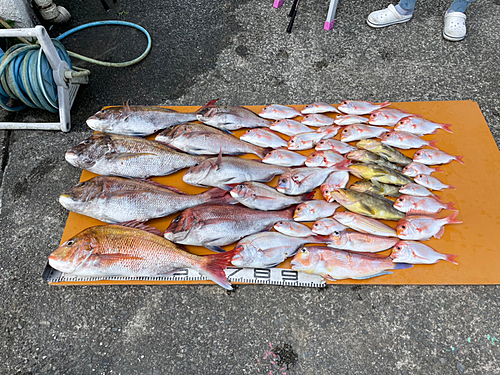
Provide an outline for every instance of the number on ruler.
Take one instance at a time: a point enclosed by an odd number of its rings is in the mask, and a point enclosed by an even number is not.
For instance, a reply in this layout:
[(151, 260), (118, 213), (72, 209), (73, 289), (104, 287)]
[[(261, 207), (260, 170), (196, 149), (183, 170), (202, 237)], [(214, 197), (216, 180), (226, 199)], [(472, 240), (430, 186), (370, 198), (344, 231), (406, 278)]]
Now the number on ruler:
[(179, 270), (172, 274), (172, 276), (188, 276), (188, 269), (179, 269)]
[(228, 279), (234, 275), (242, 270), (244, 268), (236, 268), (231, 274), (227, 275), (227, 277)]
[(289, 270), (282, 270), (281, 273), (282, 279), (286, 281), (298, 281), (298, 273), (297, 271)]
[(259, 269), (255, 268), (254, 271), (254, 277), (257, 278), (266, 279), (270, 279), (271, 273), (270, 269)]

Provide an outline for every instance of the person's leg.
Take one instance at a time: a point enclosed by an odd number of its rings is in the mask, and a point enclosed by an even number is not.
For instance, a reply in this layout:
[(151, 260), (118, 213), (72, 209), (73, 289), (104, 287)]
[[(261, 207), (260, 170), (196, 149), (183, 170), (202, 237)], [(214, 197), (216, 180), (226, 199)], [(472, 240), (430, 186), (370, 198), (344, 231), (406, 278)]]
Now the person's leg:
[(448, 40), (453, 41), (459, 41), (465, 38), (466, 34), (466, 27), (465, 23), (466, 17), (464, 13), (469, 4), (475, 0), (455, 0), (447, 11), (444, 18), (444, 22), (443, 37)]
[(459, 12), (464, 13), (470, 3), (474, 2), (476, 0), (455, 0), (450, 7), (447, 12), (449, 13), (452, 12)]
[(403, 23), (409, 21), (412, 17), (413, 12), (416, 0), (400, 0), (399, 4), (395, 6), (391, 4), (386, 8), (381, 10), (370, 13), (367, 19), (367, 24), (372, 27), (379, 28), (399, 23)]

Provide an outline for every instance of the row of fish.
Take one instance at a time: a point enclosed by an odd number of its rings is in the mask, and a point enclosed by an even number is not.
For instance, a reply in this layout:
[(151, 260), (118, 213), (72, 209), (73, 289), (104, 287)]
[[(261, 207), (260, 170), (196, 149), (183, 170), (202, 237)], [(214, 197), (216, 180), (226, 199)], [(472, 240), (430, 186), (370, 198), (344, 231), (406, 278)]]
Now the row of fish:
[[(338, 109), (347, 114), (334, 117), (316, 115), (327, 112), (340, 112), (328, 104), (318, 103), (306, 107), (301, 113), (287, 106), (268, 106), (258, 115), (279, 121), (272, 123), (241, 107), (214, 106), (214, 101), (192, 113), (157, 110), (169, 120), (143, 121), (149, 107), (134, 106), (110, 107), (91, 117), (87, 124), (108, 132), (120, 134), (118, 123), (137, 123), (124, 134), (147, 135), (166, 128), (152, 141), (127, 135), (97, 134), (68, 151), (65, 158), (72, 164), (98, 174), (129, 178), (100, 176), (78, 185), (60, 197), (60, 201), (66, 208), (113, 224), (132, 220), (143, 221), (181, 211), (164, 233), (165, 241), (206, 247), (218, 251), (224, 246), (238, 241), (230, 260), (235, 266), (272, 267), (297, 252), (291, 266), (306, 272), (318, 273), (329, 279), (342, 279), (348, 274), (320, 271), (335, 258), (349, 258), (349, 267), (358, 270), (346, 277), (359, 278), (371, 277), (411, 266), (393, 263), (403, 262), (431, 264), (440, 259), (455, 262), (453, 255), (439, 254), (425, 244), (414, 241), (442, 236), (445, 224), (459, 223), (456, 213), (441, 220), (427, 215), (454, 208), (453, 204), (443, 203), (427, 189), (438, 190), (451, 187), (429, 175), (441, 169), (428, 167), (462, 159), (437, 150), (424, 149), (417, 151), (412, 160), (391, 146), (405, 148), (434, 147), (435, 143), (417, 141), (419, 135), (434, 133), (440, 128), (449, 132), (449, 125), (433, 123), (415, 115), (367, 102), (344, 101)], [(183, 176), (184, 181), (193, 185), (213, 188), (197, 195), (188, 195), (176, 189), (147, 180), (130, 179), (166, 175), (184, 168), (191, 168)], [(353, 129), (363, 134), (363, 125), (385, 130), (376, 134), (387, 133), (381, 141), (352, 137)], [(317, 150), (308, 157), (292, 151), (294, 142), (310, 148), (315, 146)], [(399, 220), (396, 230), (379, 222), (375, 218)], [(376, 252), (394, 248), (390, 257), (350, 252)], [(253, 127), (238, 139), (227, 130)], [(138, 131), (138, 124), (155, 122), (154, 131)], [(263, 162), (230, 156), (249, 153), (259, 156)], [(326, 201), (312, 199), (312, 191), (319, 186)], [(276, 175), (281, 175), (276, 189), (260, 182), (270, 181)], [(363, 179), (345, 189), (350, 173)], [(264, 127), (293, 137), (287, 141), (269, 130), (257, 128)], [(296, 221), (314, 221), (310, 229)], [(310, 113), (300, 122), (288, 119)], [(332, 139), (342, 126), (341, 141)], [(336, 212), (339, 204), (353, 212)], [(392, 133), (379, 125), (397, 126)], [(394, 143), (393, 137), (403, 135), (402, 143)], [(347, 143), (347, 139), (358, 140), (356, 147)], [(277, 232), (255, 233), (274, 227)], [(369, 108), (372, 112), (369, 119), (363, 116)], [(307, 243), (324, 245), (303, 248)], [(383, 196), (397, 197), (396, 203)], [(307, 126), (321, 126), (315, 131)], [(198, 119), (205, 124), (190, 122)]]

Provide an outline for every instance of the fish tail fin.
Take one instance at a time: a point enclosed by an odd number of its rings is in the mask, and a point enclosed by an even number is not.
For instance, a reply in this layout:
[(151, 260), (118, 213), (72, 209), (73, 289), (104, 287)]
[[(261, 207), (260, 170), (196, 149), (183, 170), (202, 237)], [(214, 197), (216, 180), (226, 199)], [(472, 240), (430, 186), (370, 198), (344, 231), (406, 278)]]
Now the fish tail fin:
[(447, 188), (451, 190), (456, 190), (457, 186), (453, 185), (448, 185), (448, 187)]
[(315, 236), (310, 236), (311, 240), (318, 243), (326, 243), (330, 242), (330, 239), (326, 237), (319, 235), (313, 235)]
[(458, 211), (456, 207), (454, 206), (455, 202), (449, 202), (451, 203), (447, 203), (445, 209), (450, 210)]
[(224, 271), (227, 266), (228, 266), (235, 255), (239, 253), (240, 249), (236, 248), (232, 250), (224, 253), (216, 254), (212, 254), (203, 256), (203, 262), (199, 270), (202, 274), (222, 287), (229, 290), (232, 290), (232, 286), (228, 280)]
[[(282, 211), (285, 215), (286, 216), (285, 220), (288, 220), (286, 219), (293, 221), (293, 216), (295, 211), (296, 205), (294, 205)], [(278, 219), (277, 221), (279, 221)]]
[(336, 164), (335, 167), (336, 171), (349, 171), (349, 168), (348, 168), (351, 163), (351, 160), (347, 159), (344, 159), (344, 160)]
[(456, 211), (449, 216), (445, 218), (447, 224), (460, 224), (463, 222), (461, 221), (456, 219), (458, 216), (459, 212), (457, 211)]
[(269, 147), (262, 148), (264, 147), (258, 147), (260, 148), (256, 149), (255, 154), (261, 158), (262, 160), (269, 152), (273, 151), (273, 148)]
[(217, 99), (213, 99), (215, 100), (211, 100), (197, 110), (195, 113), (200, 113), (204, 112), (208, 109), (214, 107), (216, 102), (219, 100)]
[(221, 189), (216, 187), (208, 190), (206, 192), (202, 193), (207, 199), (210, 203), (221, 203), (236, 204), (237, 202), (228, 192), (227, 190)]
[(445, 259), (444, 260), (454, 264), (457, 265), (458, 265), (458, 261), (457, 263), (456, 259), (458, 255), (456, 254), (443, 254), (445, 255)]
[(412, 264), (404, 263), (395, 263), (395, 265), (392, 269), (396, 270), (407, 269), (412, 268), (413, 266)]
[(441, 167), (438, 167), (434, 168), (434, 171), (430, 174), (437, 172), (443, 172), (443, 169)]
[(315, 191), (313, 190), (312, 192), (306, 193), (301, 195), (300, 198), (303, 202), (307, 201), (312, 200), (314, 199)]
[(456, 156), (456, 159), (455, 160), (460, 163), (462, 164), (466, 164), (465, 163), (463, 160), (464, 156)]
[(451, 129), (450, 129), (452, 125), (453, 124), (441, 124), (441, 129), (442, 129), (447, 132), (452, 133), (453, 133)]
[(434, 149), (438, 149), (437, 145), (436, 147), (437, 140), (431, 140), (428, 145), (429, 147)]

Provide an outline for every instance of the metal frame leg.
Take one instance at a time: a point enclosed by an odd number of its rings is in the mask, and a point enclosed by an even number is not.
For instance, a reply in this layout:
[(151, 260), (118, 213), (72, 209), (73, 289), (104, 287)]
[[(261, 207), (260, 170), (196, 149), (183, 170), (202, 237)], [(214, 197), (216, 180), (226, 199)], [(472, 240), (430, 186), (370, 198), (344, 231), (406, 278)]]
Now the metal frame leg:
[(334, 25), (335, 21), (334, 17), (335, 17), (338, 0), (331, 0), (330, 3), (327, 18), (324, 25), (324, 29), (328, 31), (332, 29)]

